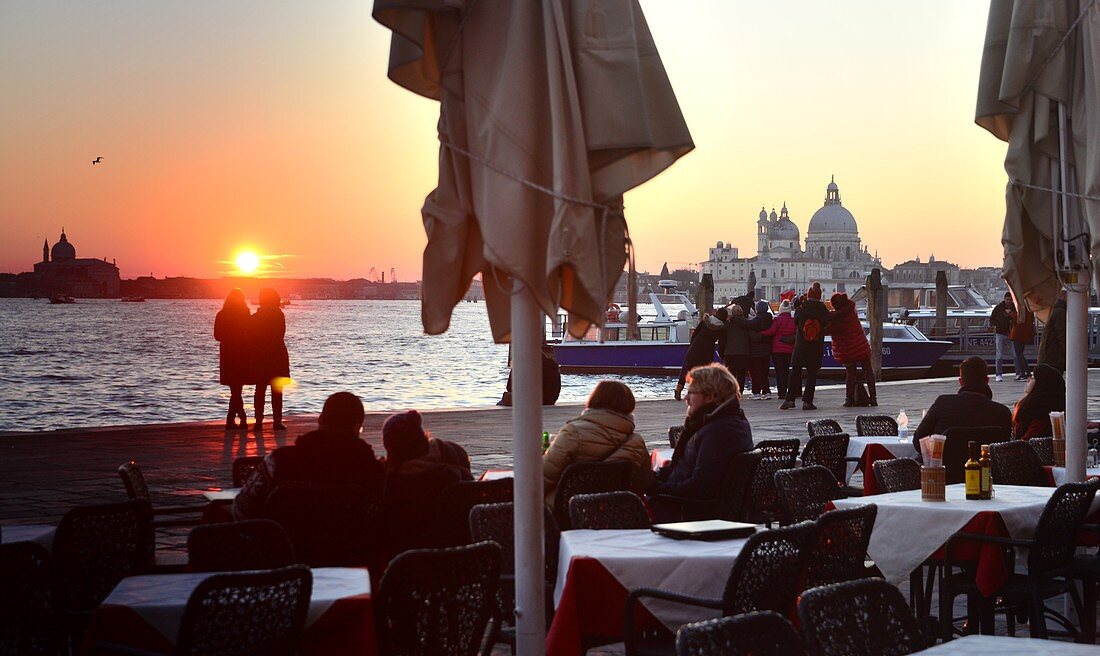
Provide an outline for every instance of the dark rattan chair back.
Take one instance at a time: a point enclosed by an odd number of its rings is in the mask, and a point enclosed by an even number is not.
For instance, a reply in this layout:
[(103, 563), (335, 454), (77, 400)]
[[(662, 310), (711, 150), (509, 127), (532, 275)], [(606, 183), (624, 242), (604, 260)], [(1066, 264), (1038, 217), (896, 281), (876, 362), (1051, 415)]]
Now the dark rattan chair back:
[(28, 654), (59, 654), (63, 642), (59, 634), (53, 599), (53, 580), (49, 552), (41, 545), (29, 542), (18, 542), (0, 545), (0, 633), (0, 655), (9, 656)]
[(893, 459), (875, 461), (872, 465), (876, 482), (881, 492), (886, 493), (920, 489), (920, 465), (917, 461), (910, 458), (897, 458)]
[(668, 436), (670, 448), (675, 448), (680, 436), (685, 428), (682, 424), (677, 426), (670, 426), (668, 430)]
[(511, 477), (493, 480), (479, 481), (464, 481), (453, 483), (442, 490), (436, 500), (436, 522), (434, 544), (440, 547), (457, 546), (470, 543), (471, 539), (469, 524), (470, 509), (479, 504), (512, 502), (514, 481)]
[(781, 524), (791, 524), (807, 520), (815, 520), (824, 512), (826, 504), (839, 497), (839, 488), (833, 474), (825, 467), (818, 465), (812, 465), (805, 467), (782, 470), (775, 473), (775, 484), (780, 501), (781, 513)]
[(555, 494), (554, 517), (557, 525), (562, 531), (571, 528), (569, 513), (569, 501), (574, 495), (625, 490), (629, 489), (630, 482), (633, 471), (633, 464), (627, 461), (614, 461), (610, 462), (577, 462), (566, 467), (562, 474)]
[(812, 438), (821, 435), (827, 435), (843, 433), (843, 429), (839, 423), (833, 419), (809, 420), (806, 425), (807, 427), (808, 437)]
[(645, 505), (637, 495), (628, 491), (616, 491), (603, 493), (575, 495), (570, 502), (571, 525), (573, 529), (650, 529), (651, 523)]
[(812, 656), (900, 656), (917, 652), (926, 647), (926, 639), (900, 591), (894, 586), (880, 579), (864, 579), (816, 588), (804, 592), (798, 607), (798, 611), (806, 652)]
[(854, 508), (828, 511), (816, 520), (819, 532), (816, 547), (808, 554), (805, 587), (809, 588), (863, 578), (866, 574), (865, 564), (868, 547), (877, 512), (877, 505), (871, 504)]
[(791, 439), (764, 440), (756, 444), (756, 450), (763, 455), (754, 474), (750, 490), (750, 497), (752, 504), (751, 519), (769, 522), (778, 517), (781, 511), (774, 481), (774, 475), (777, 470), (795, 468), (801, 443), (796, 437)]
[(278, 485), (267, 499), (264, 511), (266, 517), (277, 522), (286, 530), (298, 561), (313, 567), (336, 566), (365, 566), (371, 563), (371, 549), (379, 547), (378, 517), (381, 506), (381, 499), (358, 485), (319, 485), (301, 482), (286, 482)]
[(803, 451), (801, 458), (803, 466), (819, 465), (827, 468), (833, 476), (839, 488), (846, 479), (847, 467), (846, 459), (849, 440), (848, 434), (844, 433), (837, 434), (821, 435), (810, 438)]
[(760, 611), (703, 621), (682, 626), (676, 633), (676, 656), (798, 656), (804, 653), (800, 636), (787, 617), (773, 611)]
[(857, 436), (898, 436), (898, 425), (895, 419), (885, 415), (872, 415), (858, 415), (856, 419)]
[(245, 483), (251, 475), (264, 461), (264, 456), (245, 456), (234, 459), (232, 466), (232, 479), (234, 487), (243, 487)]
[(142, 472), (136, 461), (132, 460), (118, 467), (118, 473), (125, 487), (129, 499), (135, 500), (143, 500), (151, 504), (151, 498), (150, 493)]
[(1053, 437), (1035, 437), (1026, 441), (1036, 452), (1042, 465), (1045, 466), (1054, 466)]
[(974, 441), (978, 444), (990, 444), (996, 442), (1007, 442), (1012, 438), (1008, 429), (995, 426), (985, 426), (981, 427), (958, 427), (945, 430), (945, 436), (943, 464), (945, 468), (946, 484), (964, 483), (964, 465), (969, 456), (968, 451), (968, 441)]
[(1100, 484), (1100, 479), (1093, 479), (1083, 483), (1066, 483), (1057, 488), (1041, 513), (1033, 538), (1037, 546), (1028, 550), (1027, 571), (1033, 575), (1069, 567), (1073, 562), (1081, 527), (1084, 523)]
[(379, 633), (380, 652), (394, 656), (424, 656), (429, 654), (441, 656), (472, 656), (477, 653), (489, 622), (496, 610), (496, 594), (501, 563), (501, 548), (490, 541), (455, 548), (415, 550), (406, 551), (391, 562), (381, 581), (376, 599), (376, 626)]
[(177, 642), (177, 655), (228, 656), (239, 654), (299, 654), (301, 635), (309, 607), (312, 588), (312, 574), (306, 566), (293, 566), (270, 571), (215, 574), (200, 582), (189, 599), (182, 616)]
[(1048, 485), (1048, 477), (1035, 450), (1027, 441), (1015, 440), (1009, 442), (995, 443), (990, 445), (991, 472), (993, 481), (999, 484), (1012, 485), (1035, 486), (1043, 487)]
[(750, 494), (756, 471), (764, 455), (756, 450), (737, 454), (731, 460), (716, 503), (716, 518), (732, 521), (746, 521), (752, 502)]
[(257, 519), (251, 520), (203, 525), (194, 528), (188, 536), (187, 545), (189, 570), (200, 572), (230, 572), (234, 571), (272, 569), (289, 566), (297, 563), (291, 541), (284, 528), (273, 520)]
[(135, 500), (121, 503), (73, 508), (63, 516), (56, 531), (52, 550), (57, 587), (59, 608), (71, 611), (86, 611), (95, 609), (123, 578), (140, 573), (151, 564), (152, 542), (152, 514), (148, 502)]
[(813, 522), (805, 522), (793, 526), (761, 531), (751, 535), (735, 560), (726, 584), (722, 602), (724, 615), (734, 615), (755, 611), (771, 610), (787, 616), (794, 607), (796, 598), (801, 591), (806, 559), (816, 540), (818, 528)]

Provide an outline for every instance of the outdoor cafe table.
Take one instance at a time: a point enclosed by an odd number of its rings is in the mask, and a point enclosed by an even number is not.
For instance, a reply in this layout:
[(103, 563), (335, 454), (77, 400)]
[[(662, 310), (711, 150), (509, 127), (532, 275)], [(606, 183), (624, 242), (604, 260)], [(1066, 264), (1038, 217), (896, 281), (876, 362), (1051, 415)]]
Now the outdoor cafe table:
[[(85, 652), (98, 641), (162, 653), (172, 652), (185, 606), (194, 588), (212, 572), (134, 576), (122, 580), (94, 613), (84, 643)], [(369, 574), (364, 568), (314, 568), (312, 592), (303, 637), (303, 653), (308, 654), (341, 654), (372, 655), (377, 653)]]
[[(1056, 467), (1050, 468), (1052, 478), (1055, 485), (1060, 485), (1066, 482), (1066, 469), (1063, 467)], [(1100, 477), (1100, 467), (1090, 467), (1086, 469), (1086, 480), (1093, 478)]]
[(910, 458), (914, 459), (919, 455), (909, 439), (900, 442), (897, 436), (854, 436), (849, 438), (846, 458), (849, 459), (847, 464), (846, 479), (851, 477), (857, 467), (862, 468), (864, 479), (864, 495), (878, 495), (878, 487), (874, 475), (872, 463), (877, 460), (899, 458)]
[[(859, 498), (840, 499), (832, 502), (835, 508), (852, 508), (874, 502), (878, 509), (868, 551), (887, 581), (896, 585), (902, 582), (927, 559), (935, 554), (955, 532), (964, 532), (1027, 539), (1032, 538), (1040, 515), (1056, 488), (1001, 485), (994, 485), (995, 499), (967, 502), (963, 483), (946, 486), (946, 502), (922, 501), (920, 489)], [(987, 543), (967, 549), (960, 545), (955, 556), (961, 560), (977, 560), (976, 578), (979, 590), (987, 596), (999, 589), (1008, 577), (1000, 545)], [(1100, 505), (1100, 498), (1094, 502), (1093, 511)]]
[(32, 542), (37, 543), (52, 551), (53, 541), (57, 526), (33, 524), (34, 525), (5, 525), (0, 528), (0, 542), (7, 544), (17, 542)]
[[(554, 597), (556, 610), (547, 638), (547, 654), (551, 656), (583, 654), (582, 642), (584, 635), (622, 640), (625, 599), (630, 590), (641, 587), (652, 587), (689, 595), (720, 598), (734, 561), (747, 541), (743, 539), (712, 541), (677, 540), (660, 536), (647, 529), (632, 530), (570, 530), (561, 534), (558, 571)], [(644, 626), (663, 625), (673, 632), (682, 624), (718, 616), (717, 610), (646, 600), (640, 618)]]
[(919, 654), (934, 654), (942, 656), (1081, 656), (1098, 654), (1098, 648), (1094, 645), (1086, 645), (1060, 641), (987, 635), (969, 635), (914, 653)]

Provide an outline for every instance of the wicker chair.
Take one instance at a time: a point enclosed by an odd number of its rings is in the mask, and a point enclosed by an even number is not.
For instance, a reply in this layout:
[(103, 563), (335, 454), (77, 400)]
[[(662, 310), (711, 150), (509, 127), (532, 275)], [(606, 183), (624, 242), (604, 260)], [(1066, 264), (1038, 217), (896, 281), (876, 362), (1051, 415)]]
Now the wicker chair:
[(840, 424), (834, 419), (809, 420), (806, 425), (807, 427), (808, 437), (812, 438), (816, 436), (838, 434), (844, 432)]
[(569, 512), (569, 501), (575, 494), (584, 494), (628, 490), (633, 472), (634, 465), (626, 460), (605, 462), (576, 462), (566, 467), (561, 476), (555, 494), (555, 501), (553, 511), (556, 524), (562, 531), (571, 528)]
[[(950, 608), (956, 596), (964, 595), (981, 606), (983, 624), (992, 620), (992, 607), (978, 590), (972, 571), (954, 572), (960, 565), (952, 560), (953, 545), (958, 541), (974, 541), (1027, 550), (1026, 574), (1010, 573), (1004, 587), (995, 595), (1003, 599), (1010, 615), (1017, 610), (1028, 615), (1032, 638), (1046, 639), (1046, 618), (1051, 617), (1078, 638), (1079, 632), (1066, 617), (1044, 605), (1047, 598), (1069, 594), (1078, 617), (1083, 617), (1083, 607), (1071, 575), (1079, 534), (1100, 484), (1100, 478), (1083, 483), (1067, 483), (1056, 489), (1041, 514), (1032, 539), (1028, 540), (978, 534), (957, 533), (947, 541), (944, 551), (943, 574), (940, 581), (940, 608)], [(941, 629), (943, 637), (949, 636), (953, 631), (949, 614), (942, 614)]]
[(637, 627), (635, 621), (635, 605), (648, 598), (718, 610), (725, 616), (769, 610), (782, 614), (790, 612), (801, 589), (806, 560), (817, 539), (818, 526), (810, 521), (793, 526), (761, 531), (750, 536), (733, 563), (722, 598), (713, 599), (690, 596), (652, 588), (640, 588), (631, 591), (627, 597), (624, 616), (625, 649), (628, 655), (643, 653), (674, 653), (674, 645), (665, 634), (660, 634), (652, 640), (646, 640)]
[(654, 495), (651, 500), (654, 510), (654, 514), (658, 521), (689, 521), (715, 519), (721, 519), (731, 521), (743, 521), (747, 518), (750, 502), (750, 490), (756, 469), (763, 456), (760, 452), (751, 451), (735, 454), (731, 459), (721, 483), (717, 497), (709, 499), (697, 499), (664, 494)]
[(895, 419), (885, 415), (858, 415), (856, 419), (857, 436), (898, 436), (898, 425)]
[(756, 444), (756, 450), (761, 453), (762, 457), (757, 467), (750, 486), (750, 497), (752, 506), (749, 515), (751, 521), (765, 523), (770, 527), (771, 523), (777, 520), (781, 511), (774, 481), (774, 475), (777, 470), (795, 468), (801, 444), (797, 437), (788, 439), (764, 440)]
[(1008, 442), (1011, 438), (1011, 432), (1006, 428), (994, 426), (984, 426), (980, 427), (961, 427), (949, 428), (944, 431), (945, 437), (943, 459), (945, 470), (946, 484), (964, 483), (964, 465), (969, 456), (968, 451), (968, 442), (973, 441), (980, 445), (998, 442)]
[(251, 520), (203, 525), (194, 528), (188, 536), (187, 545), (189, 569), (198, 572), (229, 572), (233, 571), (271, 569), (292, 565), (297, 562), (290, 539), (283, 527), (272, 520)]
[[(166, 506), (154, 507), (149, 489), (140, 468), (136, 462), (132, 460), (118, 467), (118, 473), (125, 487), (128, 497), (132, 500), (142, 500), (146, 502), (152, 507), (154, 528), (187, 527), (196, 526), (200, 523), (203, 507), (196, 505)], [(159, 515), (165, 519), (156, 519)]]
[(810, 438), (802, 452), (801, 459), (803, 466), (819, 465), (827, 468), (833, 476), (838, 488), (844, 489), (847, 476), (847, 455), (849, 436), (845, 432), (827, 435), (821, 435)]
[(1037, 452), (1026, 441), (1016, 440), (1008, 442), (990, 444), (991, 473), (993, 481), (1000, 484), (1044, 487), (1048, 486), (1048, 478)]
[(62, 641), (56, 626), (57, 620), (54, 604), (53, 582), (49, 552), (41, 545), (27, 541), (0, 545), (0, 614), (0, 654), (11, 656), (26, 654), (55, 655), (61, 653)]
[(479, 481), (460, 481), (447, 486), (439, 494), (436, 499), (436, 518), (432, 541), (435, 546), (442, 547), (458, 546), (472, 542), (469, 525), (470, 511), (475, 505), (512, 502), (514, 481), (511, 477), (502, 479)]
[(877, 512), (877, 505), (869, 504), (859, 507), (825, 512), (816, 521), (819, 530), (816, 548), (808, 555), (805, 587), (809, 588), (863, 578), (867, 575), (865, 562), (869, 543)]
[(278, 485), (265, 502), (264, 516), (281, 524), (289, 536), (298, 561), (313, 567), (338, 566), (365, 566), (371, 564), (374, 549), (380, 548), (378, 518), (381, 506), (380, 498), (362, 487), (353, 485), (320, 485), (302, 482), (286, 482)]
[(378, 631), (380, 653), (396, 656), (431, 654), (441, 656), (472, 656), (477, 653), (490, 621), (495, 624), (497, 589), (501, 566), (501, 547), (493, 542), (481, 542), (472, 545), (443, 549), (417, 549), (404, 552), (391, 562), (381, 581), (376, 599), (376, 627)]
[(806, 652), (811, 656), (899, 656), (916, 652), (926, 647), (928, 642), (899, 590), (894, 586), (880, 579), (865, 579), (810, 589), (802, 594), (798, 609)]
[(683, 625), (676, 633), (676, 656), (798, 656), (804, 653), (800, 635), (786, 617), (773, 611), (759, 611)]
[(685, 427), (682, 424), (677, 426), (670, 426), (668, 429), (668, 436), (670, 448), (674, 449)]
[(306, 566), (293, 566), (270, 571), (233, 573), (212, 575), (200, 582), (190, 597), (182, 615), (177, 642), (177, 655), (282, 654), (299, 654), (301, 635), (309, 607), (312, 588), (312, 574)]
[(648, 529), (651, 525), (648, 513), (643, 502), (635, 493), (625, 491), (575, 495), (570, 502), (571, 525), (575, 529)]
[(839, 497), (840, 492), (833, 474), (823, 466), (813, 465), (806, 467), (782, 470), (775, 473), (775, 483), (780, 502), (781, 512), (781, 523), (787, 525), (807, 520), (815, 520), (824, 512), (826, 504)]
[(896, 458), (892, 459), (875, 461), (872, 465), (875, 478), (880, 489), (883, 493), (887, 493), (920, 489), (920, 465), (917, 461), (910, 458)]
[(243, 487), (252, 474), (264, 461), (264, 456), (245, 456), (234, 459), (232, 466), (232, 479), (234, 487)]
[(1054, 466), (1053, 437), (1034, 437), (1026, 442), (1031, 445), (1038, 455), (1040, 461), (1043, 466)]

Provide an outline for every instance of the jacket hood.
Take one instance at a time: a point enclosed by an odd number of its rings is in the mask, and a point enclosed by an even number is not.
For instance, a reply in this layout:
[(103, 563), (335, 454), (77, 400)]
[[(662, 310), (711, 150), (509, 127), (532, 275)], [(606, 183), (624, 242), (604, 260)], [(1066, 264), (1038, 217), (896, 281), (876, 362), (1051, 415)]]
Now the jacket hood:
[(606, 409), (588, 408), (583, 411), (581, 415), (572, 421), (577, 422), (591, 422), (607, 430), (627, 436), (634, 432), (635, 424), (632, 416)]
[(844, 310), (855, 305), (849, 298), (848, 300), (847, 293), (837, 293), (833, 294), (830, 300), (834, 310)]

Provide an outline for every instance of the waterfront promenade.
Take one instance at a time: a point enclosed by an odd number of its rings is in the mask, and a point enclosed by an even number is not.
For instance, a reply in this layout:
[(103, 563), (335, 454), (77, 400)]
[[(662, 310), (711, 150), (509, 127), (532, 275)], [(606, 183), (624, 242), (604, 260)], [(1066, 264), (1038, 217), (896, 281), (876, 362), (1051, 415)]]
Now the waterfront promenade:
[[(32, 433), (0, 433), (0, 524), (55, 523), (66, 510), (76, 505), (108, 502), (124, 498), (124, 489), (116, 471), (119, 465), (133, 458), (141, 465), (157, 505), (203, 504), (202, 490), (231, 486), (231, 463), (236, 457), (266, 453), (316, 426), (316, 415), (291, 415), (288, 432), (225, 431), (222, 422), (208, 422), (118, 427)], [(842, 408), (843, 385), (830, 385), (819, 388), (816, 400), (818, 411), (778, 410), (780, 401), (743, 401), (756, 440), (795, 436), (806, 440), (805, 421), (816, 418), (835, 418), (854, 435), (856, 415), (870, 412), (895, 416), (904, 407), (915, 429), (922, 409), (927, 408), (938, 395), (957, 391), (955, 378), (880, 383), (879, 408)], [(424, 411), (425, 427), (435, 435), (461, 443), (471, 455), (475, 475), (486, 468), (511, 468), (511, 409), (494, 406), (474, 409)], [(671, 399), (640, 401), (635, 414), (638, 429), (652, 448), (667, 446), (667, 427), (682, 422), (685, 405)], [(543, 429), (553, 432), (583, 409), (579, 404), (544, 407)], [(382, 456), (380, 429), (389, 412), (368, 413), (363, 435)], [(1007, 381), (991, 384), (997, 401), (1011, 405), (1023, 394), (1024, 382)], [(1089, 398), (1089, 419), (1100, 418), (1098, 394)], [(1091, 389), (1100, 390), (1100, 368), (1089, 371)]]

